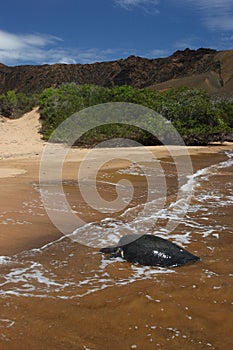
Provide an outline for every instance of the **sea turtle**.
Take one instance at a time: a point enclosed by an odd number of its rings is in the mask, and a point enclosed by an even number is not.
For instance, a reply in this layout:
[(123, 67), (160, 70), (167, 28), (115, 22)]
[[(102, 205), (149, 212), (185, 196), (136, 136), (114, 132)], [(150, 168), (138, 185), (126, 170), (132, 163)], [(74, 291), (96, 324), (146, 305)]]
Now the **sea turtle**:
[(139, 235), (133, 234), (131, 235), (126, 235), (121, 238), (116, 246), (111, 246), (101, 249), (100, 252), (108, 254), (110, 258), (120, 257), (132, 263), (137, 263), (141, 265), (154, 266), (168, 267), (172, 267), (181, 266), (188, 263), (194, 262), (200, 259), (200, 258), (190, 253), (186, 250), (170, 241), (154, 235), (149, 234)]

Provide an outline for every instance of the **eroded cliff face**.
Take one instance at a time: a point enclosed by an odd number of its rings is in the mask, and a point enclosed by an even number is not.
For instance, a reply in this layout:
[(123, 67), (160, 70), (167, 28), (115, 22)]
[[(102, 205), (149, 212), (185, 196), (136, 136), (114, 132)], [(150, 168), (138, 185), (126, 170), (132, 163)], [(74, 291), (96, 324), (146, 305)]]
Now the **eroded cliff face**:
[[(163, 89), (172, 86), (176, 86), (185, 85), (209, 89), (211, 93), (221, 93), (221, 90), (229, 80), (233, 70), (224, 68), (225, 62), (224, 55), (214, 50), (208, 49), (203, 49), (193, 50), (187, 49), (183, 51), (177, 51), (170, 57), (158, 59), (149, 59), (132, 56), (117, 61), (88, 64), (62, 64), (31, 66), (22, 66), (10, 67), (0, 64), (0, 94), (9, 90), (14, 90), (29, 93), (39, 92), (48, 87), (55, 87), (63, 83), (74, 82), (80, 84), (94, 84), (108, 87), (116, 85), (129, 85), (139, 88), (149, 87), (157, 89)], [(233, 51), (223, 51), (229, 53), (227, 56), (227, 63), (233, 56)], [(228, 72), (223, 78), (222, 71)], [(223, 92), (228, 93), (226, 88)]]

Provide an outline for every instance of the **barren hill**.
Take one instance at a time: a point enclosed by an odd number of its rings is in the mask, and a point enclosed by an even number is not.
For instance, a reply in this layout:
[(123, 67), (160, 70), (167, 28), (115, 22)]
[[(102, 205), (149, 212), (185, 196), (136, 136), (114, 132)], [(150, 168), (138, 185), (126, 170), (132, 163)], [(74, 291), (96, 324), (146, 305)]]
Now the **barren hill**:
[(142, 88), (147, 87), (155, 89), (166, 89), (170, 87), (187, 86), (203, 88), (212, 94), (224, 96), (233, 96), (233, 50), (225, 51), (219, 51), (200, 48), (202, 49), (194, 50), (187, 49), (183, 51), (178, 51), (166, 58), (156, 59), (150, 59), (132, 56), (126, 59), (122, 59), (117, 61), (96, 63), (92, 64), (62, 64), (31, 66), (31, 65), (11, 67), (0, 64), (0, 94), (9, 90), (14, 90), (28, 93), (39, 92), (48, 87), (56, 87), (62, 83), (73, 82), (80, 84), (86, 83), (110, 87), (116, 85), (131, 85), (138, 88)]

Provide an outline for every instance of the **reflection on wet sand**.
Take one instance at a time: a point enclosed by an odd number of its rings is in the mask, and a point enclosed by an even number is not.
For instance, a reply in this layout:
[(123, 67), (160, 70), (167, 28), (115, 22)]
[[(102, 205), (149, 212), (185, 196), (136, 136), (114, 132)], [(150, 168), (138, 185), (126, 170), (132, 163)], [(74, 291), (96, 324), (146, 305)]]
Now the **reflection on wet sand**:
[[(166, 231), (167, 219), (176, 220), (178, 213), (171, 210), (171, 205), (176, 199), (176, 182), (172, 165), (165, 162), (163, 166), (167, 176), (167, 193), (166, 210), (160, 212), (160, 216), (151, 232), (181, 245), (202, 258), (200, 262), (174, 269), (142, 266), (126, 262), (121, 259), (111, 260), (101, 255), (98, 248), (88, 247), (66, 237), (54, 237), (54, 242), (43, 247), (26, 251), (11, 257), (2, 257), (0, 261), (0, 349), (88, 349), (92, 350), (107, 349), (166, 349), (231, 349), (232, 317), (232, 233), (232, 179), (233, 163), (230, 153), (212, 155), (211, 159), (203, 155), (193, 157), (194, 174), (199, 172), (195, 179), (195, 188), (189, 210), (172, 233)], [(138, 214), (145, 200), (146, 183), (143, 176), (134, 169), (124, 170), (104, 171), (100, 176), (100, 194), (111, 200), (115, 195), (113, 183), (125, 176), (133, 182), (135, 187), (135, 194), (131, 207), (117, 215), (102, 216), (86, 207), (78, 192), (77, 184), (71, 181), (63, 184), (74, 210), (88, 217), (90, 223), (76, 231), (75, 235), (90, 235), (101, 245), (110, 234), (114, 244), (124, 231), (134, 233), (135, 217), (141, 219), (140, 227), (146, 231), (151, 226), (150, 217), (145, 217), (144, 221)], [(25, 189), (24, 203), (20, 219), (34, 224), (27, 225), (36, 230), (46, 225), (45, 214), (41, 208), (37, 188), (32, 185), (33, 200)], [(17, 220), (17, 215), (8, 208), (2, 220), (11, 219)], [(4, 227), (11, 228), (17, 226), (13, 222), (8, 220)], [(151, 211), (151, 220), (155, 219)]]

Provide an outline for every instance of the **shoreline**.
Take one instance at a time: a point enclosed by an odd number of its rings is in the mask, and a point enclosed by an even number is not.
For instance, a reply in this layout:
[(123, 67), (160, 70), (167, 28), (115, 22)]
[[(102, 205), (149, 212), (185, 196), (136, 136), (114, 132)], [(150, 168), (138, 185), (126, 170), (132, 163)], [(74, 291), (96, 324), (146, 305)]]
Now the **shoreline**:
[[(30, 158), (18, 158), (18, 156), (0, 160), (0, 183), (1, 187), (0, 214), (0, 256), (10, 256), (32, 248), (38, 248), (48, 243), (60, 238), (62, 234), (58, 230), (51, 222), (42, 205), (38, 189), (39, 177), (40, 155), (33, 156), (33, 153)], [(77, 170), (83, 159), (91, 149), (71, 149), (64, 164), (63, 181), (77, 181)], [(106, 171), (110, 173), (117, 169), (125, 168), (129, 166), (129, 161), (122, 159), (134, 151), (137, 154), (145, 150), (143, 146), (138, 148), (111, 149), (112, 158), (115, 155), (118, 159), (105, 163), (101, 170), (103, 175)], [(193, 146), (187, 147), (191, 157), (203, 156), (201, 167), (204, 167), (211, 159), (210, 155), (216, 156), (228, 150), (233, 148), (233, 143), (228, 143), (224, 145), (211, 145), (203, 147), (197, 147)], [(146, 147), (155, 154), (157, 159), (166, 158), (170, 156), (164, 146)], [(93, 212), (85, 212), (84, 217), (87, 222), (91, 221), (93, 217)], [(109, 153), (109, 149), (98, 149), (97, 151), (103, 158)], [(96, 213), (94, 217), (97, 222), (102, 218), (100, 214)], [(95, 159), (91, 158), (92, 166), (95, 166)], [(179, 148), (178, 155), (182, 155), (183, 151)], [(72, 197), (77, 201), (79, 194)]]
[[(0, 179), (14, 177), (23, 174), (28, 171), (20, 166), (22, 163), (25, 168), (25, 164), (40, 162), (42, 155), (47, 143), (43, 142), (43, 144), (37, 152), (31, 151), (27, 153), (15, 154), (1, 156), (1, 140), (0, 143)], [(192, 156), (204, 154), (214, 154), (233, 149), (233, 142), (226, 142), (222, 143), (215, 143), (204, 146), (168, 146), (169, 150), (172, 150), (176, 156), (180, 156), (188, 154)], [(96, 152), (103, 153), (103, 159), (106, 153), (111, 152), (115, 157), (120, 150), (120, 155), (126, 156), (136, 150), (140, 153), (148, 150), (154, 154), (158, 159), (171, 157), (166, 147), (167, 146), (143, 146), (141, 147), (136, 147), (102, 148), (93, 150)], [(74, 162), (81, 163), (92, 149), (90, 148), (77, 148), (76, 147), (69, 149), (68, 154), (65, 160), (65, 163)], [(107, 168), (115, 169), (122, 166), (125, 167), (129, 162), (121, 160), (114, 164), (110, 162), (103, 167), (103, 169), (109, 169)]]

